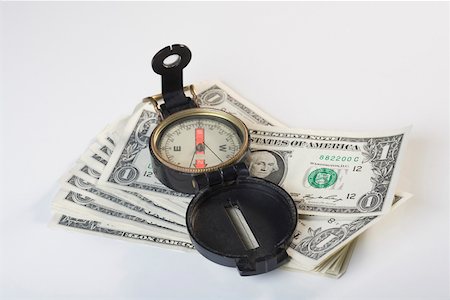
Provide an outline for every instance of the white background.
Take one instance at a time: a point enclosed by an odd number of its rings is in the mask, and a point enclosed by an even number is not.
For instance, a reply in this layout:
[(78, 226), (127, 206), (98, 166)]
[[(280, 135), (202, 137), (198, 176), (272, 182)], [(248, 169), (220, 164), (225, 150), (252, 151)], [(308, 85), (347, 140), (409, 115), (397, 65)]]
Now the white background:
[[(2, 78), (1, 115), (0, 298), (60, 298), (64, 296), (112, 299), (116, 298), (277, 299), (347, 299), (351, 298), (434, 299), (449, 297), (449, 123), (449, 4), (437, 3), (173, 3), (1, 3), (1, 36)], [(222, 80), (237, 92), (289, 126), (316, 129), (361, 131), (396, 128), (411, 124), (413, 126), (398, 188), (414, 193), (415, 197), (365, 233), (359, 241), (346, 274), (337, 280), (306, 273), (277, 270), (260, 276), (240, 277), (236, 270), (213, 264), (196, 253), (189, 254), (48, 227), (51, 217), (50, 204), (58, 186), (58, 180), (84, 150), (95, 135), (108, 123), (130, 112), (141, 99), (160, 91), (160, 79), (151, 69), (151, 59), (158, 49), (175, 43), (184, 43), (193, 51), (193, 59), (184, 72), (185, 84), (210, 79)]]

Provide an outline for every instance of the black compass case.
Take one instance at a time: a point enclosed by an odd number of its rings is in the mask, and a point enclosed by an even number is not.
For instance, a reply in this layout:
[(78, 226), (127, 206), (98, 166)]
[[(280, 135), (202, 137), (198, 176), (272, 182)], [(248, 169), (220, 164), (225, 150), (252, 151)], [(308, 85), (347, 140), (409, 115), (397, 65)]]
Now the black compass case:
[(193, 183), (197, 191), (187, 210), (186, 219), (188, 231), (195, 248), (204, 256), (210, 260), (225, 266), (236, 267), (242, 276), (262, 274), (278, 267), (288, 260), (286, 250), (290, 243), (297, 223), (297, 212), (295, 204), (289, 194), (282, 188), (268, 181), (250, 176), (247, 168), (243, 162), (220, 170), (196, 176)]

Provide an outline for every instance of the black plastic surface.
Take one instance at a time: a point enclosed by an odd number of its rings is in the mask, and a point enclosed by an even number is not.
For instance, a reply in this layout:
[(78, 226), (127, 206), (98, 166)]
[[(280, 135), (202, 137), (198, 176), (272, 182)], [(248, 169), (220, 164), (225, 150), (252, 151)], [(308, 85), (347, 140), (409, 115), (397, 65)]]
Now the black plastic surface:
[[(173, 113), (189, 108), (198, 107), (193, 100), (185, 95), (183, 89), (183, 70), (189, 63), (191, 59), (191, 51), (185, 45), (179, 44), (165, 47), (155, 54), (152, 60), (152, 67), (154, 71), (162, 76), (162, 93), (164, 101), (160, 108), (162, 114), (164, 118)], [(169, 64), (164, 61), (171, 56), (178, 58)]]
[[(294, 202), (288, 193), (277, 185), (259, 178), (247, 177), (244, 171), (234, 180), (211, 185), (205, 184), (209, 179), (204, 179), (209, 176), (214, 183), (221, 180), (209, 175), (200, 176), (197, 180), (200, 186), (205, 185), (191, 201), (186, 214), (187, 227), (193, 243), (198, 251), (207, 258), (221, 265), (237, 267), (241, 275), (254, 275), (264, 273), (274, 269), (283, 264), (288, 258), (286, 251), (297, 223), (297, 212)], [(239, 208), (258, 243), (259, 247), (250, 250), (242, 240), (228, 214), (226, 208), (234, 205)]]
[[(194, 194), (199, 190), (198, 186), (195, 186), (195, 181), (192, 181), (197, 174), (181, 172), (166, 166), (161, 162), (158, 159), (155, 155), (151, 147), (149, 147), (151, 158), (153, 171), (158, 180), (166, 186), (178, 192), (188, 194)], [(238, 162), (238, 163), (246, 159), (246, 154)]]
[(180, 172), (174, 169), (168, 167), (158, 160), (153, 151), (151, 146), (149, 148), (151, 156), (152, 164), (153, 171), (158, 180), (166, 186), (178, 192), (189, 194), (195, 193), (195, 189), (192, 183), (192, 180), (194, 175), (189, 173)]

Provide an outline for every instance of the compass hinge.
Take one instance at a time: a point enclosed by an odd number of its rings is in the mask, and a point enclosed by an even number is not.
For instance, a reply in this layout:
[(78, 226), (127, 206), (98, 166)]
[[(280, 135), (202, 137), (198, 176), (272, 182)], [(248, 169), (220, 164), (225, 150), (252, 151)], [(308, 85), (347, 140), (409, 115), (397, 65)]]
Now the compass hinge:
[(184, 94), (183, 83), (183, 69), (187, 66), (191, 59), (191, 51), (184, 45), (176, 44), (162, 49), (152, 58), (152, 67), (154, 71), (162, 76), (162, 95), (165, 103), (160, 105), (160, 110), (164, 119), (165, 118), (172, 114), (185, 109), (197, 107), (196, 103), (189, 97)]
[(249, 172), (247, 167), (244, 162), (240, 162), (240, 163), (230, 166), (225, 167), (215, 171), (198, 175), (194, 177), (193, 182), (194, 187), (196, 190), (196, 192), (206, 187), (210, 187), (212, 186), (235, 181), (239, 178), (244, 178), (249, 176)]

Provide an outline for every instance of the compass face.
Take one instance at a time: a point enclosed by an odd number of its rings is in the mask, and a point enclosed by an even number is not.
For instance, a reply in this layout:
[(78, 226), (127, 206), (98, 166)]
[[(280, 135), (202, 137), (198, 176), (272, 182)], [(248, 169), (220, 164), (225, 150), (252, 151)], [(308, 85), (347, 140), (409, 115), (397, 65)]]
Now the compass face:
[(201, 169), (210, 168), (225, 163), (230, 160), (238, 153), (242, 146), (243, 135), (230, 121), (214, 116), (189, 116), (175, 121), (169, 125), (162, 131), (159, 139), (156, 143), (157, 147), (162, 158), (176, 166), (191, 169)]

